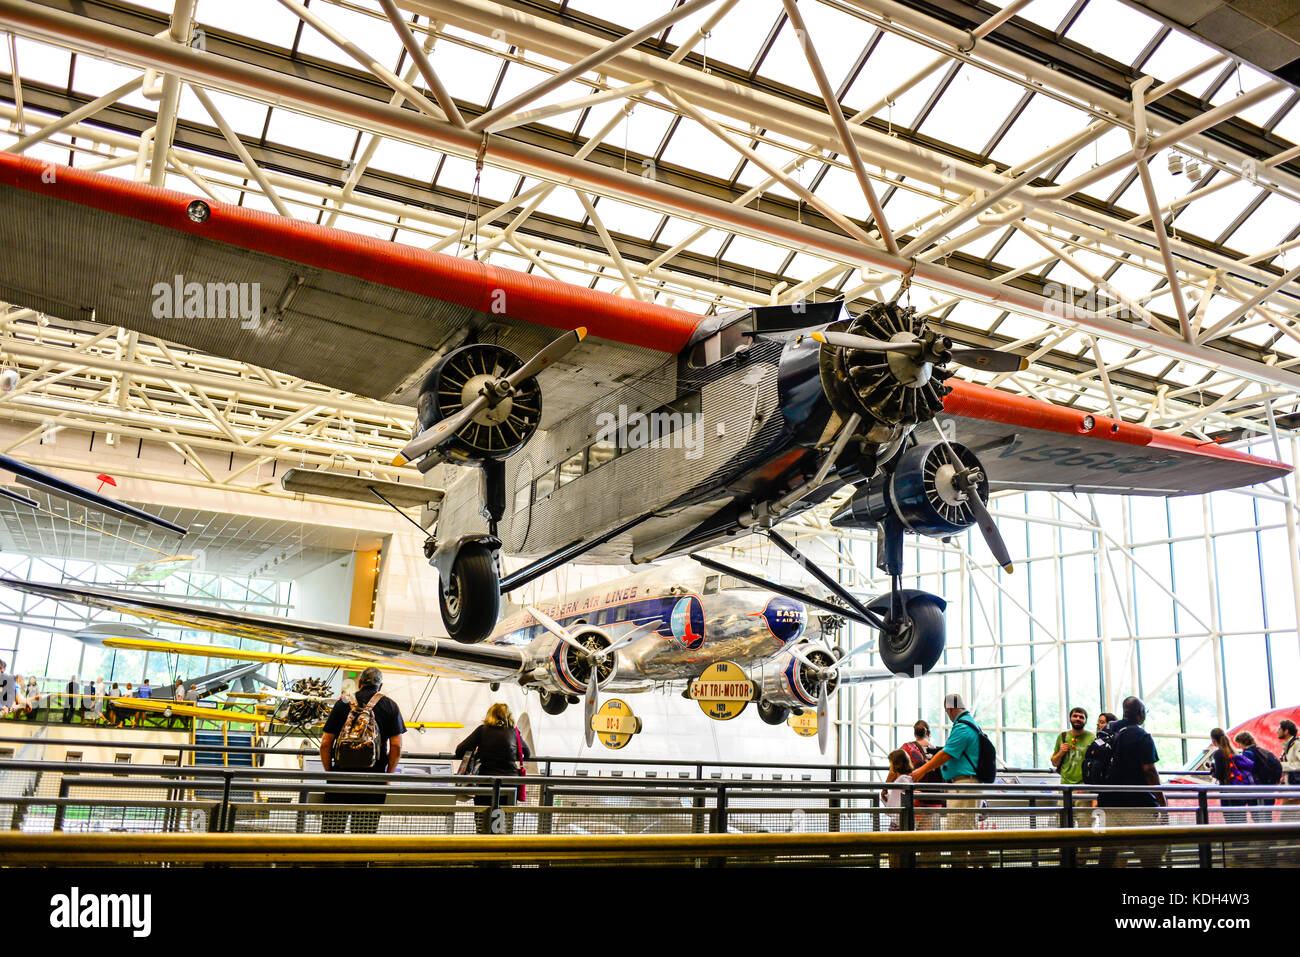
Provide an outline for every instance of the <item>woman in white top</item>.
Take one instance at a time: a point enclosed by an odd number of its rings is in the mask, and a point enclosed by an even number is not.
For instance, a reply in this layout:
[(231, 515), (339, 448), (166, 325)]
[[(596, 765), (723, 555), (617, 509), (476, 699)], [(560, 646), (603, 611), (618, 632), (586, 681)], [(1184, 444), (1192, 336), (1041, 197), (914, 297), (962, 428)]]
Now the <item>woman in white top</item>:
[(104, 681), (102, 676), (97, 678), (94, 684), (94, 693), (89, 704), (89, 710), (85, 717), (86, 722), (93, 721), (98, 722), (104, 720)]

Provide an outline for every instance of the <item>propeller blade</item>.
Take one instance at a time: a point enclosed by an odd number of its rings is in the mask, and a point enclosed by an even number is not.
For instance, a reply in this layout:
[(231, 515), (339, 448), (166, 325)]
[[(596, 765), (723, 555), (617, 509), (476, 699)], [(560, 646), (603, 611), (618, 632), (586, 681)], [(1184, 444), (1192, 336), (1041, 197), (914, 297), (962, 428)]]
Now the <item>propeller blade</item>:
[(656, 619), (653, 621), (644, 623), (635, 627), (622, 639), (618, 642), (611, 645), (600, 652), (602, 658), (615, 654), (616, 652), (633, 643), (641, 637), (637, 633), (656, 626), (661, 623), (662, 619)]
[(984, 539), (998, 564), (1010, 574), (1015, 570), (1008, 549), (994, 521), (979, 494), (978, 489), (967, 471), (960, 471), (954, 476), (954, 480), (966, 495), (969, 501)]
[(829, 712), (827, 688), (827, 681), (821, 680), (819, 687), (817, 710), (818, 728), (818, 740), (820, 752), (823, 756), (826, 752), (829, 733)]
[(591, 666), (591, 673), (584, 701), (584, 719), (586, 744), (589, 748), (594, 740), (593, 719), (598, 709), (598, 671), (594, 660)]
[(921, 346), (920, 342), (892, 342), (856, 335), (843, 333), (819, 331), (811, 333), (810, 337), (815, 341), (839, 347), (877, 352), (908, 352), (919, 353)]
[(436, 423), (434, 427), (422, 433), (404, 447), (393, 460), (393, 465), (401, 466), (424, 455), (442, 444), (476, 415), (487, 402), (487, 398), (480, 394), (460, 411), (451, 416)]
[(852, 649), (837, 660), (834, 667), (837, 669), (850, 659), (862, 652), (872, 650), (876, 645), (876, 641), (874, 638)]
[(587, 331), (586, 327), (579, 327), (573, 331), (564, 333), (536, 354), (518, 370), (510, 375), (507, 380), (512, 389), (516, 387), (522, 382), (537, 375), (547, 367), (562, 358), (573, 348), (586, 337)]
[(824, 666), (820, 665), (816, 663), (799, 651), (793, 645), (786, 650), (798, 660), (819, 674), (825, 670)]
[(953, 348), (951, 352), (952, 360), (962, 365), (990, 372), (1005, 373), (1024, 371), (1030, 365), (1028, 359), (1013, 353), (981, 348)]
[(526, 605), (525, 609), (547, 630), (563, 641), (589, 658), (595, 657), (592, 649), (580, 643), (562, 626), (546, 615), (533, 605)]

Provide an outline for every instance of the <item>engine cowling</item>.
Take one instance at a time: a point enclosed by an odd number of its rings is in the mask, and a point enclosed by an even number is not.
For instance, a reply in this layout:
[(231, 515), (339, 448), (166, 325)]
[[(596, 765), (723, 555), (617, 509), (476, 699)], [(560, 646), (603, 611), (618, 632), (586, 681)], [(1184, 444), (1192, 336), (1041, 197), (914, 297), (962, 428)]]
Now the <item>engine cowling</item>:
[[(416, 404), (420, 432), (428, 430), (438, 422), (460, 411), (481, 393), (484, 387), (522, 368), (523, 360), (513, 352), (498, 345), (479, 343), (464, 346), (451, 352), (433, 367), (422, 382)], [(489, 404), (457, 431), (439, 450), (444, 457), (459, 464), (479, 464), (489, 460), (503, 460), (521, 449), (537, 430), (542, 410), (541, 390), (534, 377), (520, 383), (514, 393)]]
[[(787, 652), (777, 658), (774, 666), (765, 669), (759, 685), (759, 699), (769, 704), (798, 709), (815, 708), (817, 704), (819, 683), (812, 669), (806, 664)], [(836, 660), (831, 651), (823, 646), (804, 643), (798, 646), (803, 655), (821, 667), (832, 665)], [(832, 676), (827, 682), (827, 694), (833, 694), (838, 684), (838, 676)]]
[[(532, 672), (534, 686), (548, 691), (576, 695), (585, 694), (591, 674), (592, 659), (557, 638), (549, 655), (537, 661)], [(572, 636), (579, 644), (596, 651), (609, 647), (612, 643), (610, 636), (602, 629), (592, 626), (580, 626), (571, 632)], [(616, 667), (616, 656), (608, 656), (596, 662), (598, 688), (603, 688), (612, 680)]]
[(852, 500), (833, 517), (832, 524), (841, 527), (871, 527), (891, 518), (897, 518), (908, 531), (934, 537), (942, 537), (959, 533), (974, 524), (976, 518), (969, 501), (954, 482), (954, 475), (961, 470), (975, 468), (981, 471), (976, 487), (982, 500), (987, 501), (989, 492), (987, 479), (975, 454), (958, 442), (918, 445), (905, 452), (892, 470), (879, 472), (855, 494)]

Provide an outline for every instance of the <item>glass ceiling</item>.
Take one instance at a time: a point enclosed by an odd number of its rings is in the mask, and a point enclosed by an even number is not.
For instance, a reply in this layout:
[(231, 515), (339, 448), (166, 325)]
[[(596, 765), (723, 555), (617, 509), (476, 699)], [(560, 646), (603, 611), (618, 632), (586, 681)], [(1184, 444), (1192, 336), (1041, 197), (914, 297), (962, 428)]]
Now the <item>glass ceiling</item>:
[[(732, 233), (671, 211), (594, 194), (596, 214), (617, 243), (611, 253), (576, 193), (488, 164), (477, 174), (472, 160), (420, 144), (379, 137), (355, 188), (341, 204), (339, 191), (373, 137), (306, 112), (211, 91), (215, 108), (266, 169), (292, 216), (399, 242), (473, 256), (473, 217), (538, 186), (546, 191), (480, 225), (478, 255), (492, 263), (630, 295), (620, 267), (630, 269), (644, 298), (699, 312), (715, 312), (790, 296), (823, 299), (846, 295), (851, 312), (897, 288), (897, 279), (763, 233)], [(884, 136), (936, 156), (1018, 173), (1097, 120), (1098, 110), (1064, 92), (1025, 80), (978, 49), (966, 61), (934, 35), (876, 19), (853, 0), (799, 0), (812, 45), (847, 114)], [(695, 103), (704, 115), (790, 180), (781, 182), (655, 89), (547, 115), (504, 134), (572, 154), (600, 136), (595, 162), (713, 196), (743, 197), (751, 209), (843, 235), (827, 216), (838, 213), (870, 229), (868, 203), (851, 165), (834, 138), (797, 140), (753, 124), (722, 103)], [(1209, 363), (1184, 362), (1113, 335), (1094, 342), (1042, 316), (1007, 311), (916, 284), (911, 304), (939, 319), (959, 342), (1014, 343), (1023, 354), (1045, 350), (1040, 364), (1012, 377), (970, 374), (973, 379), (1090, 409), (1116, 410), (1131, 420), (1178, 425), (1243, 382)], [(947, 250), (935, 262), (1023, 288), (1067, 284), (1101, 312), (1115, 299), (1096, 299), (1096, 280), (1177, 332), (1176, 310), (1158, 249), (1101, 229), (1030, 212), (1025, 218), (973, 219), (935, 237)], [(1196, 146), (1158, 152), (1147, 164), (1170, 237), (1275, 275), (1300, 265), (1300, 250), (1277, 251), (1300, 231), (1300, 189), (1213, 166)], [(1049, 43), (1080, 44), (1117, 68), (1167, 81), (1221, 57), (1177, 88), (1208, 111), (1273, 80), (1115, 0), (1034, 0), (1013, 15)], [(666, 57), (681, 43), (694, 44), (682, 66), (754, 86), (806, 109), (825, 110), (802, 45), (778, 0), (711, 4), (672, 25), (641, 52)], [(24, 95), (21, 126), (13, 83), (0, 89), (0, 150), (68, 107), (99, 96), (139, 75), (136, 69), (21, 37), (0, 44), (0, 74), (16, 75)], [(469, 119), (535, 87), (567, 64), (543, 43), (514, 43), (490, 30), (438, 24), (429, 56), (440, 79)], [(327, 82), (334, 76), (376, 83), (355, 60), (284, 5), (256, 0), (198, 0), (194, 16), (207, 48), (232, 39), (267, 63)], [(272, 211), (276, 207), (215, 131), (215, 122), (188, 86), (182, 85), (169, 187)], [(136, 90), (106, 111), (26, 152), (131, 179), (139, 174), (132, 142), (158, 111), (158, 97)], [(874, 187), (901, 246), (972, 198), (968, 190), (916, 178), (865, 159)], [(378, 3), (314, 0), (309, 9), (388, 69), (430, 95)], [(1300, 298), (1275, 297), (1225, 330), (1232, 350), (1286, 367), (1300, 355), (1294, 323)], [(578, 30), (628, 32), (672, 10), (675, 0), (627, 4), (566, 0), (530, 7), (541, 22)], [(1097, 216), (1148, 228), (1146, 196), (1131, 161), (1068, 198)], [(1266, 279), (1233, 278), (1198, 310), (1215, 263), (1179, 262), (1186, 311), (1207, 331), (1261, 291)], [(1242, 110), (1233, 131), (1282, 152), (1300, 140), (1300, 96), (1288, 87)], [(1039, 172), (1036, 187), (1064, 184), (1134, 150), (1130, 130), (1113, 126)], [(629, 82), (620, 72), (597, 67), (529, 102), (524, 111), (567, 103)], [(1259, 403), (1198, 418), (1192, 432), (1205, 435), (1230, 427), (1263, 430)], [(171, 15), (172, 3), (139, 0), (118, 7)], [(1278, 414), (1296, 411), (1296, 396), (1274, 387)], [(407, 11), (418, 40), (429, 37), (428, 19)], [(1268, 387), (1250, 382), (1240, 394), (1262, 396)], [(106, 5), (88, 4), (83, 16), (105, 15)], [(1163, 410), (1151, 399), (1164, 390)]]

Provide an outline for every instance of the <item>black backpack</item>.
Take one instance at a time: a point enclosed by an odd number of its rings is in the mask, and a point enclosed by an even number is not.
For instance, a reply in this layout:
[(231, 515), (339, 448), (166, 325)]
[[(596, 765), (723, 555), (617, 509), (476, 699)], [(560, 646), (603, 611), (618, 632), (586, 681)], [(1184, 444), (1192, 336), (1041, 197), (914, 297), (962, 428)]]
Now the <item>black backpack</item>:
[(1082, 766), (1082, 782), (1091, 785), (1103, 785), (1111, 783), (1116, 755), (1115, 746), (1117, 739), (1128, 727), (1121, 729), (1117, 732), (1110, 731), (1107, 724), (1096, 736), (1085, 753)]
[(1256, 745), (1245, 750), (1254, 752), (1255, 761), (1253, 772), (1256, 784), (1273, 785), (1281, 782), (1283, 770), (1279, 759), (1268, 750)]
[(961, 722), (967, 724), (977, 733), (978, 747), (978, 755), (976, 765), (976, 776), (979, 782), (987, 784), (993, 783), (997, 778), (996, 755), (996, 748), (986, 734), (975, 725), (973, 721)]

